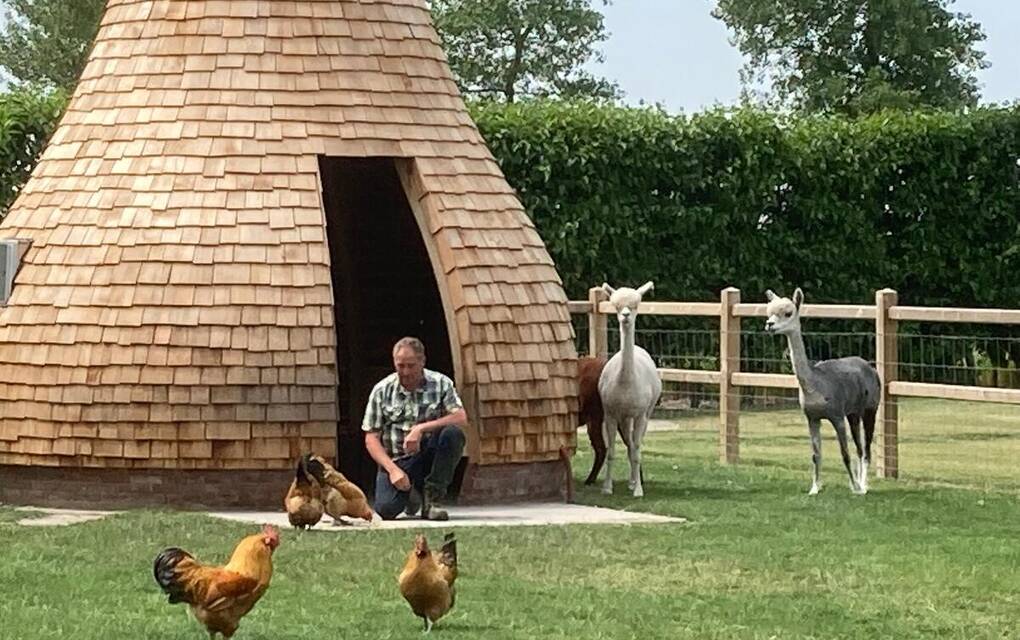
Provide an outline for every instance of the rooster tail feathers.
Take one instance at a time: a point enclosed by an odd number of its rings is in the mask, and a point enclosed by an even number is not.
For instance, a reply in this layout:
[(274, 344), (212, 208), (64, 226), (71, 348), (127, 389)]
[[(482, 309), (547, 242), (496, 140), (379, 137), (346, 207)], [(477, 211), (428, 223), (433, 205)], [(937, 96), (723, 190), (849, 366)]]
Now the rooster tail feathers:
[(306, 453), (298, 459), (295, 471), (295, 478), (301, 483), (307, 482), (311, 479), (315, 479), (320, 484), (324, 484), (324, 479), (325, 469), (322, 462), (318, 458), (311, 453)]
[(319, 457), (310, 453), (305, 455), (305, 469), (307, 474), (314, 478), (321, 485), (327, 484), (325, 478), (326, 472), (325, 465)]
[(295, 479), (300, 482), (306, 480), (308, 473), (307, 468), (307, 464), (310, 453), (298, 458), (295, 470)]
[(176, 571), (177, 565), (184, 560), (193, 560), (193, 556), (180, 548), (172, 547), (164, 550), (155, 557), (153, 571), (154, 577), (163, 592), (167, 594), (169, 603), (174, 604), (187, 601), (187, 595), (184, 587), (179, 580)]
[(445, 534), (443, 544), (440, 553), (440, 562), (448, 566), (453, 567), (457, 567), (457, 549), (455, 536), (453, 532)]

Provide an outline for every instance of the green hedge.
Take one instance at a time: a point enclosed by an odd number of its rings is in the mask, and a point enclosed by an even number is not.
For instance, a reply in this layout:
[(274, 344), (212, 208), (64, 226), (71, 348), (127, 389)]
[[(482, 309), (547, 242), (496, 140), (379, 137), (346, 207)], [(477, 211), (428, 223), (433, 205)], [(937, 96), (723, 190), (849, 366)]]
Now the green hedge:
[(511, 105), (475, 104), (472, 113), (512, 185), (517, 189), (555, 259), (570, 297), (580, 299), (593, 284), (656, 281), (656, 299), (714, 300), (723, 286), (739, 286), (748, 298), (758, 299), (766, 287), (785, 292), (802, 285), (811, 301), (868, 302), (876, 288), (894, 287), (905, 304), (1018, 307), (1020, 294), (1020, 109), (981, 110), (966, 114), (888, 114), (855, 121), (837, 118), (815, 118), (790, 121), (757, 111), (711, 112), (688, 118), (670, 116), (655, 110), (552, 103)]
[[(711, 112), (685, 118), (650, 110), (553, 102), (471, 105), (472, 113), (502, 167), (546, 241), (572, 298), (584, 297), (588, 288), (605, 280), (622, 284), (655, 280), (657, 299), (714, 300), (723, 286), (737, 286), (755, 300), (766, 287), (785, 292), (802, 285), (812, 301), (867, 301), (877, 287), (893, 287), (907, 304), (1017, 307), (1020, 301), (1020, 108), (979, 110), (968, 114), (888, 114), (855, 121), (838, 118), (787, 120), (759, 111)], [(0, 213), (9, 207), (66, 104), (65, 95), (24, 90), (0, 95)]]
[[(671, 116), (656, 110), (550, 102), (470, 105), (474, 118), (547, 243), (572, 298), (584, 298), (589, 287), (606, 280), (617, 285), (656, 281), (656, 300), (715, 300), (723, 286), (741, 287), (746, 301), (760, 300), (766, 287), (785, 293), (801, 285), (812, 302), (867, 302), (881, 286), (898, 289), (902, 304), (1018, 307), (1020, 296), (1020, 107), (978, 110), (967, 114), (891, 113), (856, 121), (833, 117), (790, 120), (760, 111), (714, 111), (690, 117)], [(0, 213), (9, 207), (65, 106), (66, 96), (23, 90), (0, 96)], [(1016, 343), (995, 342), (983, 351), (998, 365), (1020, 360)], [(982, 327), (974, 334), (1011, 336), (1007, 328)]]
[(0, 216), (6, 213), (20, 189), (29, 176), (45, 143), (51, 135), (66, 104), (66, 96), (61, 92), (46, 92), (24, 89), (0, 95)]

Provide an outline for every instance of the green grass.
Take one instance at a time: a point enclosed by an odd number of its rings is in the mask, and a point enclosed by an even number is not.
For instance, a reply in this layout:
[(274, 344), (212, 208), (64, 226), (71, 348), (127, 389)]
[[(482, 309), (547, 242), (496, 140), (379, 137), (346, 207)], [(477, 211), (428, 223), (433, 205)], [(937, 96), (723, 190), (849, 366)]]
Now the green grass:
[[(14, 526), (18, 521), (37, 518), (46, 515), (40, 512), (30, 511), (18, 511), (11, 507), (0, 505), (0, 527), (7, 525)], [(2, 533), (3, 529), (0, 529), (0, 533)]]
[[(851, 496), (839, 464), (831, 429), (826, 434), (825, 488), (818, 497), (808, 499), (808, 445), (803, 430), (774, 413), (743, 416), (747, 463), (727, 468), (714, 463), (714, 435), (695, 420), (683, 420), (679, 431), (649, 433), (646, 442), (646, 498), (634, 501), (621, 481), (614, 496), (602, 497), (595, 488), (579, 487), (578, 502), (682, 516), (690, 521), (683, 525), (463, 528), (458, 533), (462, 569), (456, 608), (433, 629), (438, 638), (867, 638), (871, 637), (989, 639), (1016, 638), (1020, 608), (1020, 545), (1016, 544), (1020, 497), (1008, 486), (1001, 490), (978, 478), (983, 469), (998, 478), (999, 462), (973, 459), (970, 481), (947, 487), (921, 478), (874, 482), (869, 496)], [(207, 636), (181, 605), (168, 606), (151, 577), (151, 560), (162, 547), (178, 544), (206, 560), (223, 561), (238, 538), (254, 528), (192, 514), (132, 512), (97, 522), (51, 530), (0, 524), (0, 638), (202, 639)], [(420, 626), (396, 590), (396, 578), (414, 531), (285, 532), (275, 558), (276, 573), (268, 594), (243, 621), (237, 639), (421, 638)], [(958, 439), (933, 431), (917, 438), (918, 457), (935, 460)], [(583, 479), (591, 462), (583, 436), (574, 474)], [(938, 405), (910, 407), (921, 423), (940, 413)], [(616, 477), (623, 479), (626, 465), (618, 463)], [(0, 523), (10, 512), (0, 508)]]
[(12, 524), (22, 518), (23, 514), (17, 512), (12, 508), (0, 506), (0, 526), (7, 524)]
[[(940, 400), (902, 399), (899, 403), (899, 463), (901, 479), (951, 486), (992, 491), (1020, 491), (1020, 476), (1016, 462), (1020, 457), (1020, 406)], [(801, 471), (805, 481), (805, 491), (809, 484), (810, 450), (805, 419), (798, 408), (785, 410), (743, 411), (740, 417), (742, 463)], [(676, 420), (679, 430), (685, 435), (683, 451), (677, 454), (702, 460), (716, 455), (718, 414), (701, 412)], [(833, 428), (823, 420), (823, 468), (828, 482), (837, 481), (843, 487), (845, 474)], [(880, 443), (877, 434), (872, 456), (878, 459)], [(856, 453), (851, 440), (849, 447), (852, 458)]]

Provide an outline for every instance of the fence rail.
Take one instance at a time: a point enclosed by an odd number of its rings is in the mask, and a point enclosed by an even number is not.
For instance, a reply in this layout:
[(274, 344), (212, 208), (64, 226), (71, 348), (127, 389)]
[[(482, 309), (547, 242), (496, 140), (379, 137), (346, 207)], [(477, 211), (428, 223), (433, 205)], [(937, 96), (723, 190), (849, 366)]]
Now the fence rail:
[[(1012, 325), (1020, 324), (1020, 310), (918, 307), (898, 305), (896, 291), (886, 289), (875, 292), (875, 305), (844, 305), (822, 304), (805, 305), (800, 309), (803, 317), (829, 319), (869, 321), (874, 323), (875, 363), (884, 387), (877, 419), (878, 445), (878, 471), (884, 477), (894, 478), (899, 476), (898, 415), (897, 397), (918, 397), (1020, 404), (1020, 389), (1011, 389), (903, 381), (898, 379), (898, 343), (897, 324), (902, 321)], [(639, 314), (681, 317), (714, 317), (719, 319), (719, 370), (659, 368), (663, 381), (712, 385), (719, 386), (719, 459), (724, 463), (739, 462), (740, 440), (740, 387), (798, 389), (798, 383), (794, 375), (740, 371), (741, 318), (766, 317), (766, 304), (741, 303), (739, 289), (729, 288), (721, 292), (720, 302), (642, 302)], [(615, 310), (600, 287), (590, 289), (588, 301), (568, 301), (568, 309), (573, 314), (586, 314), (588, 321), (588, 352), (593, 355), (607, 356), (609, 318), (615, 315)]]

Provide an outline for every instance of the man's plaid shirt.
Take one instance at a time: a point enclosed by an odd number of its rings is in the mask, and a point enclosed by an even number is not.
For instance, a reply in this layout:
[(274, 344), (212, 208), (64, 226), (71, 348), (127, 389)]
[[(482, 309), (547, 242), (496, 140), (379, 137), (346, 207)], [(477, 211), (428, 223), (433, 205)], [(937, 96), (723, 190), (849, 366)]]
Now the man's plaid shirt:
[(449, 376), (425, 368), (423, 382), (417, 390), (409, 391), (403, 388), (396, 373), (391, 374), (375, 385), (370, 395), (363, 421), (363, 431), (378, 433), (383, 445), (391, 457), (396, 458), (405, 454), (403, 444), (406, 434), (417, 424), (437, 419), (464, 407)]

